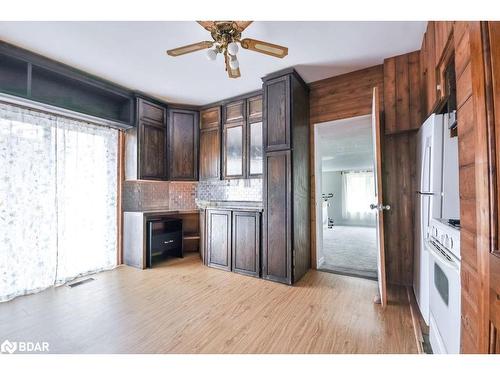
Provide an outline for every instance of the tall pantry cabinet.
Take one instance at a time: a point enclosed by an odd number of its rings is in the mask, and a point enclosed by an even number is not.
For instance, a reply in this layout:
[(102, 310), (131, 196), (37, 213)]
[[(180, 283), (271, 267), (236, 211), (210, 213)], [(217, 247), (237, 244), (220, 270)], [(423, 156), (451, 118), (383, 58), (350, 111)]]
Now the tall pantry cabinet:
[(264, 187), (263, 191), (264, 201), (262, 267), (262, 277), (274, 281), (291, 284), (299, 280), (310, 267), (310, 194), (309, 171), (309, 91), (307, 86), (294, 69), (288, 69), (263, 77), (263, 109), (264, 165)]

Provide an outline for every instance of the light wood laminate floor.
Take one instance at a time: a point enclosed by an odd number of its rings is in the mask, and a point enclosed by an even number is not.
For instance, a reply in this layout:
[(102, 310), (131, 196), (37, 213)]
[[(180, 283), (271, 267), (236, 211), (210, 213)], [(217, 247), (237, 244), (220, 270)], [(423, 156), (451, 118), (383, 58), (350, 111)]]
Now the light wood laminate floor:
[(49, 341), (51, 353), (416, 353), (417, 349), (405, 288), (389, 288), (389, 305), (385, 311), (372, 303), (378, 285), (373, 281), (311, 270), (293, 287), (214, 269), (203, 266), (196, 255), (168, 261), (156, 268), (142, 271), (125, 266), (92, 276), (97, 280), (72, 288), (66, 287), (52, 288), (38, 294), (19, 298), (0, 305), (0, 340)]

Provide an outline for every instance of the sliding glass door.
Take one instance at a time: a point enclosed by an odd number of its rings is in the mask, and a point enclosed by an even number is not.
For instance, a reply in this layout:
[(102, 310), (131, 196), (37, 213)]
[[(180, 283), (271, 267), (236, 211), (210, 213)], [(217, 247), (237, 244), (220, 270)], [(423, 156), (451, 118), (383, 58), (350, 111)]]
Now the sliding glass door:
[(57, 138), (57, 197), (58, 239), (59, 261), (57, 272), (57, 282), (94, 270), (109, 268), (116, 265), (117, 254), (116, 250), (117, 236), (117, 207), (116, 203), (117, 189), (117, 130), (58, 119)]
[(117, 254), (117, 156), (118, 131), (113, 129), (0, 104), (0, 301), (62, 283), (77, 276), (100, 270), (113, 268), (116, 264)]

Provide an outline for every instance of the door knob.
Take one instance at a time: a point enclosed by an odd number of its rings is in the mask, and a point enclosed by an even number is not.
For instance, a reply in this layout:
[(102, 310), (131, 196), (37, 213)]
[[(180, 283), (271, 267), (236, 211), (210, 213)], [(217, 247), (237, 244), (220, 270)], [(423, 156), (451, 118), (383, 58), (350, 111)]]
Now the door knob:
[(391, 208), (391, 206), (390, 205), (376, 204), (370, 204), (370, 208), (373, 210), (374, 209), (376, 209), (380, 211), (385, 210), (390, 210)]

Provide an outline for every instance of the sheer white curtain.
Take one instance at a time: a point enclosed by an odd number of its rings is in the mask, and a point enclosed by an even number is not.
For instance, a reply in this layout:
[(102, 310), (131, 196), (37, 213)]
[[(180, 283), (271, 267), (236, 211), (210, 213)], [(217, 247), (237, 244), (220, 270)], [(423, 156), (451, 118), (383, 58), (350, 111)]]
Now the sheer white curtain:
[(8, 300), (16, 296), (37, 291), (82, 275), (116, 266), (117, 152), (117, 130), (23, 109), (8, 105), (0, 104), (0, 301)]
[(342, 171), (343, 195), (342, 205), (343, 209), (343, 217), (344, 221), (349, 222), (354, 225), (375, 225), (375, 214), (370, 208), (370, 204), (374, 202), (375, 189), (374, 184), (374, 176), (372, 171)]

